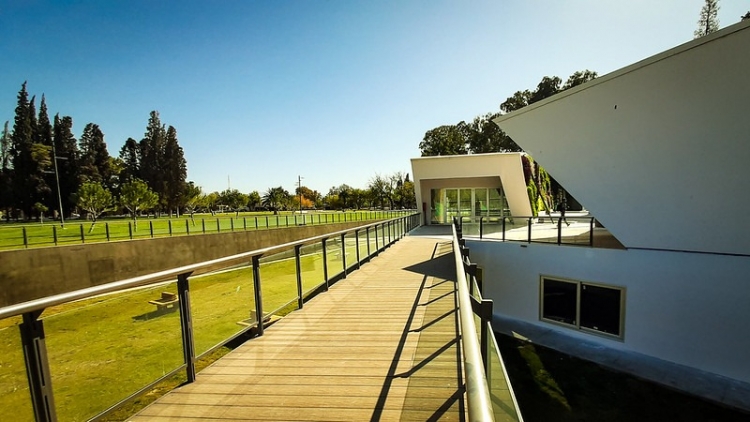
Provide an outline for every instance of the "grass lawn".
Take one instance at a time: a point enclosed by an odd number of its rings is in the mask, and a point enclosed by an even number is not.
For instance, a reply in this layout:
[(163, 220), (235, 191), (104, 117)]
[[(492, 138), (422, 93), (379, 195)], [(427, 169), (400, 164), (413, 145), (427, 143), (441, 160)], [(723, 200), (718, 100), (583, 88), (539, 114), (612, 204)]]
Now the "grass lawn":
[(99, 220), (90, 232), (91, 223), (84, 220), (67, 220), (64, 229), (57, 222), (49, 220), (44, 223), (0, 223), (0, 250), (17, 249), (58, 245), (125, 240), (135, 238), (142, 238), (189, 235), (194, 234), (263, 229), (294, 226), (304, 224), (325, 224), (352, 221), (368, 221), (404, 215), (411, 212), (393, 211), (310, 212), (302, 213), (282, 212), (276, 214), (265, 212), (230, 213), (214, 215), (206, 214), (196, 214), (192, 220), (189, 216), (150, 218), (138, 218), (135, 223), (130, 219), (119, 218)]
[(731, 409), (622, 373), (607, 369), (597, 364), (564, 354), (545, 347), (529, 343), (495, 333), (525, 422), (548, 421), (570, 422), (593, 421), (621, 422), (643, 421), (750, 421), (750, 414)]
[[(86, 420), (183, 364), (179, 311), (159, 312), (147, 301), (159, 298), (162, 291), (176, 292), (176, 282), (98, 297), (46, 309), (43, 316), (54, 396), (59, 420), (72, 421)], [(248, 319), (255, 308), (251, 266), (245, 265), (190, 279), (190, 294), (196, 355), (202, 354), (245, 328), (240, 322)], [(14, 421), (32, 421), (33, 417), (26, 378), (17, 317), (0, 321), (0, 408), (6, 413), (12, 408)], [(283, 314), (296, 309), (297, 290), (294, 257), (284, 253), (262, 258), (260, 269), (264, 312)], [(302, 247), (301, 263), (303, 290), (306, 294), (324, 282), (322, 250), (318, 244)], [(327, 241), (327, 262), (329, 279), (343, 270), (340, 238)], [(356, 243), (359, 242), (361, 258), (366, 256), (366, 239), (362, 233), (358, 240), (350, 236), (345, 239), (347, 267), (356, 265)], [(172, 388), (180, 382), (181, 375), (166, 388)], [(220, 349), (212, 354), (220, 357), (227, 349)], [(374, 239), (371, 235), (371, 251), (375, 252)], [(135, 401), (148, 401), (144, 398)]]

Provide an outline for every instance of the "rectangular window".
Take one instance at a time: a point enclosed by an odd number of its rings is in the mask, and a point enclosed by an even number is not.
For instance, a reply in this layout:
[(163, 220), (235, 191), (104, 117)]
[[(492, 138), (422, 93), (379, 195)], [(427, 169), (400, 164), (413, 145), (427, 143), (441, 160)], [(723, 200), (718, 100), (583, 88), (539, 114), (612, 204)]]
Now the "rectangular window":
[(541, 319), (567, 325), (577, 329), (594, 331), (617, 337), (622, 338), (624, 302), (624, 289), (622, 288), (578, 281), (541, 276), (541, 294), (540, 315)]

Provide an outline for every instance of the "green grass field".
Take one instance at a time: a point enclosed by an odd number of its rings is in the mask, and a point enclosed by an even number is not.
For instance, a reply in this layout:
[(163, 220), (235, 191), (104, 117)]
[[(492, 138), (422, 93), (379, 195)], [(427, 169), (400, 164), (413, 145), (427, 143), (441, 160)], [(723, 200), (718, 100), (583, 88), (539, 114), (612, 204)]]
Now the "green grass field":
[(275, 215), (269, 212), (250, 212), (237, 215), (229, 213), (212, 216), (208, 214), (195, 214), (192, 219), (188, 216), (176, 218), (163, 217), (157, 218), (139, 218), (135, 221), (123, 218), (98, 220), (90, 232), (91, 222), (84, 220), (67, 220), (63, 229), (59, 222), (48, 220), (43, 223), (36, 222), (19, 224), (12, 223), (0, 223), (0, 250), (17, 249), (98, 242), (115, 241), (142, 238), (193, 235), (197, 234), (249, 230), (259, 230), (294, 226), (304, 224), (325, 224), (352, 221), (368, 221), (406, 215), (406, 211), (349, 211), (347, 212), (307, 212), (302, 214), (289, 212), (281, 212)]
[[(157, 299), (163, 291), (176, 292), (176, 282), (89, 299), (46, 309), (43, 316), (54, 396), (59, 420), (73, 421), (87, 420), (183, 364), (179, 311), (159, 313), (149, 300)], [(196, 355), (201, 355), (247, 327), (240, 322), (247, 320), (255, 308), (253, 290), (252, 269), (249, 264), (189, 279)], [(20, 317), (0, 320), (0, 409), (13, 409), (13, 420), (32, 421), (33, 417), (18, 328)], [(297, 290), (294, 257), (285, 252), (261, 259), (260, 269), (264, 313), (282, 314), (296, 309)], [(304, 295), (324, 283), (322, 251), (319, 244), (302, 247), (301, 269)], [(327, 241), (327, 264), (329, 279), (342, 272), (343, 266), (340, 239)], [(367, 257), (367, 240), (361, 232), (358, 240), (349, 234), (345, 240), (345, 253), (347, 269), (356, 265), (356, 243), (360, 244), (360, 259)], [(370, 252), (375, 253), (375, 238), (370, 234)], [(377, 246), (384, 246), (381, 236)]]

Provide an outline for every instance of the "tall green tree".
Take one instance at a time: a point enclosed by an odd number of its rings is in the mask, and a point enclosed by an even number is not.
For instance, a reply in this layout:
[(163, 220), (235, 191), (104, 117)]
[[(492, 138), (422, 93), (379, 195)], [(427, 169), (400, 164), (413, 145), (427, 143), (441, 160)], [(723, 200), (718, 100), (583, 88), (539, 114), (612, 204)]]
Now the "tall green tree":
[(119, 153), (119, 157), (123, 162), (124, 166), (123, 170), (120, 174), (121, 178), (121, 183), (124, 183), (140, 176), (140, 151), (138, 142), (132, 138), (128, 138)]
[(163, 168), (164, 184), (163, 200), (170, 213), (174, 209), (179, 215), (179, 208), (183, 205), (182, 201), (184, 192), (186, 188), (187, 166), (183, 151), (178, 142), (176, 129), (172, 126), (169, 126), (166, 132), (166, 137), (163, 160), (164, 164)]
[(443, 125), (426, 132), (422, 141), (419, 146), (422, 156), (433, 156), (467, 154), (467, 144), (466, 133), (462, 131), (459, 125)]
[(161, 122), (158, 111), (151, 111), (145, 134), (139, 144), (140, 160), (140, 176), (157, 195), (163, 200), (166, 195), (166, 179), (164, 170), (165, 162), (166, 130)]
[(121, 206), (128, 210), (133, 220), (135, 229), (137, 230), (137, 215), (142, 211), (151, 209), (157, 205), (159, 200), (158, 195), (151, 190), (146, 183), (138, 179), (135, 179), (122, 185), (121, 189), (120, 200)]
[(503, 131), (492, 120), (500, 115), (500, 113), (489, 113), (482, 116), (478, 116), (466, 127), (469, 151), (474, 154), (498, 152), (510, 152), (521, 151), (520, 147)]
[(699, 38), (719, 30), (718, 10), (719, 10), (718, 0), (706, 0), (701, 10), (697, 28), (694, 32), (694, 38)]
[(77, 193), (78, 205), (81, 209), (85, 210), (92, 222), (88, 233), (93, 231), (97, 220), (100, 215), (105, 212), (112, 209), (113, 199), (111, 192), (98, 183), (94, 182), (85, 182), (80, 188)]
[(80, 153), (79, 164), (82, 180), (99, 183), (105, 183), (109, 181), (110, 173), (110, 158), (104, 138), (104, 135), (97, 124), (92, 123), (88, 123), (85, 127), (82, 135), (79, 141), (79, 149)]
[(54, 118), (53, 129), (53, 140), (56, 156), (60, 157), (57, 161), (59, 182), (60, 186), (60, 194), (63, 204), (63, 213), (68, 216), (76, 206), (75, 192), (78, 190), (81, 183), (81, 179), (78, 162), (79, 154), (78, 143), (73, 133), (73, 119), (69, 116), (60, 117), (57, 113)]
[(33, 96), (29, 101), (25, 81), (17, 97), (17, 104), (14, 122), (13, 133), (11, 137), (11, 161), (14, 172), (12, 183), (14, 205), (23, 211), (27, 219), (31, 217), (36, 209), (35, 204), (42, 203), (51, 191), (45, 182), (44, 172), (50, 163), (50, 148), (44, 144), (36, 142), (37, 122)]
[(41, 99), (39, 112), (36, 126), (34, 129), (34, 141), (37, 150), (49, 152), (49, 160), (46, 159), (42, 160), (50, 166), (44, 165), (42, 177), (44, 184), (49, 188), (44, 191), (48, 192), (47, 196), (38, 198), (48, 209), (54, 209), (57, 207), (56, 186), (56, 178), (53, 170), (54, 166), (53, 147), (53, 129), (49, 118), (45, 95), (43, 94)]

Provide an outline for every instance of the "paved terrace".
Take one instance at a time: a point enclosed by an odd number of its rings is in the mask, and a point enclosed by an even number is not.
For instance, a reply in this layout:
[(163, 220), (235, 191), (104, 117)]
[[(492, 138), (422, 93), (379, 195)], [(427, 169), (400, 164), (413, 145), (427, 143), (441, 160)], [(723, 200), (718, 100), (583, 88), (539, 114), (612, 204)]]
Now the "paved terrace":
[(196, 382), (174, 390), (131, 418), (132, 421), (188, 420), (292, 420), (299, 421), (316, 420), (339, 421), (368, 420), (466, 420), (466, 412), (456, 308), (455, 270), (450, 239), (445, 237), (407, 236), (321, 295), (308, 302), (303, 310), (294, 312), (266, 329), (263, 336), (247, 342), (198, 374)]

